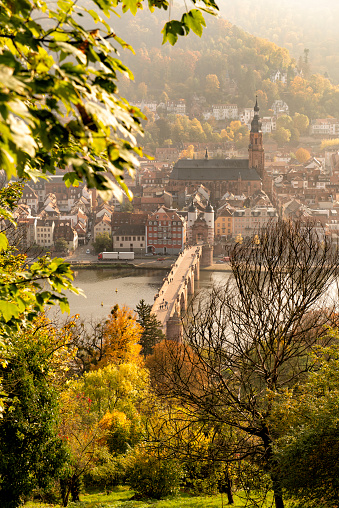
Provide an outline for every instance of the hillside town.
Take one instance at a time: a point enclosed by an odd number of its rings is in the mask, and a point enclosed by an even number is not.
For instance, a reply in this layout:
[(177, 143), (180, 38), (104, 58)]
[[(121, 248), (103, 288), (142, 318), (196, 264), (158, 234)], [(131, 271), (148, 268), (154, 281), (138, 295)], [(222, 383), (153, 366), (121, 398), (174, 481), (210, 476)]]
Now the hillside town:
[[(102, 201), (95, 190), (89, 189), (81, 182), (78, 187), (66, 187), (63, 180), (63, 171), (58, 171), (47, 180), (31, 181), (25, 184), (17, 213), (18, 226), (23, 226), (26, 233), (21, 241), (25, 248), (35, 246), (48, 251), (75, 251), (81, 245), (88, 245), (91, 252), (93, 242), (103, 235), (111, 239), (111, 248), (107, 250), (133, 252), (138, 256), (156, 254), (168, 254), (177, 255), (186, 245), (202, 242), (214, 244), (215, 255), (226, 255), (233, 243), (255, 236), (261, 228), (280, 217), (284, 219), (311, 218), (323, 227), (327, 234), (337, 239), (339, 231), (339, 152), (333, 151), (311, 155), (305, 162), (301, 163), (284, 151), (263, 142), (264, 124), (259, 115), (259, 107), (257, 102), (242, 122), (249, 122), (249, 145), (247, 158), (246, 151), (234, 149), (223, 158), (213, 158), (213, 147), (197, 145), (194, 149), (193, 158), (183, 158), (181, 152), (173, 148), (161, 149), (153, 160), (141, 159), (134, 179), (126, 178), (128, 185), (135, 196), (131, 204), (126, 196), (121, 203), (115, 197), (107, 202)], [(330, 126), (330, 121), (319, 120), (310, 126), (313, 131), (316, 125)], [(177, 159), (174, 163), (164, 162), (165, 157)], [(281, 108), (286, 112), (282, 103)]]

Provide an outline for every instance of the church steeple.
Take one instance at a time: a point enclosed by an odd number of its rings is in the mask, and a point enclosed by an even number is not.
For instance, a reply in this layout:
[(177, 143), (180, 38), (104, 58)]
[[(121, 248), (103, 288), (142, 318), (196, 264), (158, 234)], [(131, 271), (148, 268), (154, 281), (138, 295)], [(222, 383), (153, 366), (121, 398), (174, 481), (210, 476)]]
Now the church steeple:
[(256, 102), (254, 108), (254, 115), (253, 119), (251, 123), (251, 132), (261, 132), (261, 124), (259, 116), (259, 111), (260, 109), (258, 105), (257, 96), (256, 97)]
[(258, 101), (256, 96), (256, 100), (254, 108), (254, 116), (252, 120), (251, 125), (249, 150), (249, 168), (255, 168), (262, 180), (262, 185), (265, 191), (266, 183), (266, 174), (264, 164), (263, 134), (261, 130), (262, 125), (260, 121)]
[(257, 96), (256, 97), (256, 102), (254, 108), (255, 113), (258, 114), (258, 113), (260, 109), (258, 105)]

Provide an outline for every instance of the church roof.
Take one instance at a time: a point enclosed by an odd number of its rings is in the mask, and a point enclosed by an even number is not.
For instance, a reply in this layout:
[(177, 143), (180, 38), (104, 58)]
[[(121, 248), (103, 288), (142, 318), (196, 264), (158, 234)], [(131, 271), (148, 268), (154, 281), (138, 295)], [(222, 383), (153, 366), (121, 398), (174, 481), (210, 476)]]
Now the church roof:
[(222, 180), (237, 181), (239, 177), (243, 180), (255, 180), (259, 181), (260, 177), (254, 168), (249, 168), (249, 159), (180, 159), (174, 166), (170, 176), (170, 180), (201, 181), (217, 181)]

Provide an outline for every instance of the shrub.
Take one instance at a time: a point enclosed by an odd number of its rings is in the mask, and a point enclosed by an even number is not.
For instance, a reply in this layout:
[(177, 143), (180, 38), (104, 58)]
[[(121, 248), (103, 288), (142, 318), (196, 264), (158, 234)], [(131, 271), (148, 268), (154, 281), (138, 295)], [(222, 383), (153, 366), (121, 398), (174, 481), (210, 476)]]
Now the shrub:
[(120, 464), (118, 459), (114, 457), (106, 450), (102, 449), (99, 453), (95, 466), (84, 475), (83, 480), (84, 486), (86, 490), (93, 490), (102, 489), (108, 492), (123, 481), (124, 473), (124, 468)]
[(126, 480), (133, 489), (138, 497), (156, 499), (160, 499), (177, 493), (183, 474), (182, 468), (178, 461), (159, 458), (144, 450), (140, 450), (131, 455)]

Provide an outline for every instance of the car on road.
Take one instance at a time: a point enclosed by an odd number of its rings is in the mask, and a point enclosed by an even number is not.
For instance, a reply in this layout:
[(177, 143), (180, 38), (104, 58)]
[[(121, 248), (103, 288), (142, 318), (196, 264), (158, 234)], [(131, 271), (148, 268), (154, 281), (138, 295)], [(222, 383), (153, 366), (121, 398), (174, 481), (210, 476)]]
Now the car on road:
[(160, 257), (156, 259), (158, 260), (156, 261), (163, 261), (167, 258), (162, 257)]
[(90, 249), (87, 249), (86, 252), (86, 254), (90, 254)]

